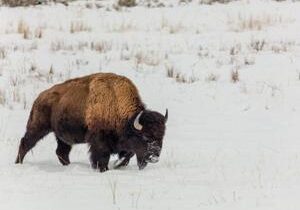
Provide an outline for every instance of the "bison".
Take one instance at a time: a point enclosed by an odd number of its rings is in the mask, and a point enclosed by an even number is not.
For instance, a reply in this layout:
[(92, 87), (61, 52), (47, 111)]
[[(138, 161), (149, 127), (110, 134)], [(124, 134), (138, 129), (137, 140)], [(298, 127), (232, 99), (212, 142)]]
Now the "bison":
[(18, 153), (15, 163), (22, 163), (26, 153), (34, 147), (38, 141), (51, 132), (54, 132), (57, 142), (56, 154), (61, 164), (66, 165), (70, 164), (69, 155), (73, 144), (85, 143), (89, 144), (90, 160), (93, 168), (98, 169), (102, 172), (108, 170), (108, 165), (111, 154), (118, 154), (119, 160), (115, 167), (116, 168), (128, 165), (130, 158), (136, 155), (139, 169), (143, 169), (149, 162), (152, 163), (158, 162), (162, 147), (166, 126), (165, 126), (168, 116), (168, 109), (165, 116), (157, 112), (146, 109), (142, 101), (135, 85), (126, 77), (110, 73), (98, 73), (78, 78), (72, 79), (60, 84), (55, 85), (41, 93), (34, 102), (30, 114), (27, 124), (26, 132), (20, 142)]

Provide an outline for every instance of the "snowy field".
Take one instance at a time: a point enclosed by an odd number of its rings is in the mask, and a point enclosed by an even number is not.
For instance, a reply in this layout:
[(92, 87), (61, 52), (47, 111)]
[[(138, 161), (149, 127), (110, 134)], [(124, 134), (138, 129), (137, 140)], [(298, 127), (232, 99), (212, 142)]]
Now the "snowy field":
[[(284, 1), (284, 2), (248, 0), (224, 4), (201, 5), (194, 1), (187, 3), (168, 0), (164, 7), (147, 8), (144, 4), (133, 8), (115, 8), (110, 1), (82, 2), (73, 3), (67, 7), (61, 4), (23, 8), (0, 7), (0, 210), (9, 210), (122, 209), (161, 210), (185, 209), (272, 210), (298, 210), (300, 206), (300, 133), (300, 2)], [(31, 105), (39, 92), (67, 79), (97, 72), (114, 72), (131, 78), (139, 88), (141, 95), (148, 108), (165, 113), (165, 108), (169, 108), (169, 120), (160, 162), (139, 171), (134, 157), (127, 168), (99, 173), (90, 168), (87, 145), (75, 146), (70, 157), (72, 163), (66, 167), (61, 166), (55, 154), (56, 142), (53, 134), (44, 138), (26, 157), (23, 165), (14, 165), (19, 141), (24, 132)], [(112, 157), (110, 167), (116, 158)]]

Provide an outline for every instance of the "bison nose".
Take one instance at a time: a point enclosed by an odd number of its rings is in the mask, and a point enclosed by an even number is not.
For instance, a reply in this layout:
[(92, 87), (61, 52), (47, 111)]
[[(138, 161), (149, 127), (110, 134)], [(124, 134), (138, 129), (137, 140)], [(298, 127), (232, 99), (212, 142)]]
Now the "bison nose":
[(154, 155), (151, 155), (149, 158), (149, 162), (153, 163), (157, 163), (159, 161), (159, 157)]

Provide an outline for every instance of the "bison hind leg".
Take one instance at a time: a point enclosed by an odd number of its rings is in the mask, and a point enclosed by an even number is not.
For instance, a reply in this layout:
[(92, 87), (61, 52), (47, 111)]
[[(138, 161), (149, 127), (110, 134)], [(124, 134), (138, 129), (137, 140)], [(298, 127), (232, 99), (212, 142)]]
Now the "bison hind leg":
[(57, 140), (57, 145), (56, 154), (59, 160), (62, 165), (68, 165), (70, 164), (69, 155), (72, 147), (61, 140), (57, 137), (56, 136)]

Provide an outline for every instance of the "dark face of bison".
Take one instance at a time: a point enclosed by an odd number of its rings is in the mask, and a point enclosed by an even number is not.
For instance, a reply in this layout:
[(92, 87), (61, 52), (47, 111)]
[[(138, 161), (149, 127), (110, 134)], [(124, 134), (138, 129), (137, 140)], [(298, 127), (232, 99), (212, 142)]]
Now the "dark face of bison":
[(165, 124), (167, 120), (168, 116), (167, 110), (165, 116), (157, 112), (146, 110), (141, 112), (131, 120), (129, 121), (130, 127), (127, 132), (128, 132), (126, 139), (126, 145), (130, 150), (136, 154), (138, 165), (140, 170), (146, 167), (147, 163), (154, 163), (158, 162), (162, 147), (164, 134), (165, 134)]

